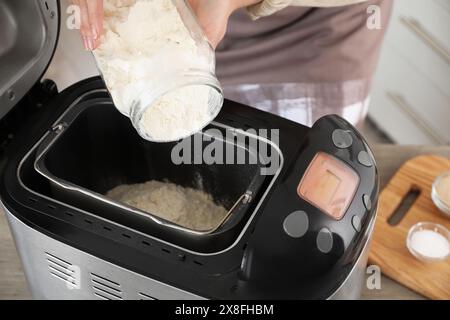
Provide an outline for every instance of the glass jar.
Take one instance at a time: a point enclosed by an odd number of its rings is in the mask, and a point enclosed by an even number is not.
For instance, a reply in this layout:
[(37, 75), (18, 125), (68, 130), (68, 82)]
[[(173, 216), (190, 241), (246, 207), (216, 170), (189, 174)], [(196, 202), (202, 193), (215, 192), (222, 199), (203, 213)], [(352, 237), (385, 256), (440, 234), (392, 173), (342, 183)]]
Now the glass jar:
[(189, 136), (202, 129), (216, 117), (222, 106), (224, 98), (220, 84), (215, 74), (215, 56), (214, 51), (197, 21), (188, 3), (184, 0), (129, 0), (126, 5), (116, 0), (105, 0), (105, 31), (99, 48), (93, 53), (103, 78), (118, 110), (130, 118), (138, 133), (146, 140), (158, 142), (175, 141)]

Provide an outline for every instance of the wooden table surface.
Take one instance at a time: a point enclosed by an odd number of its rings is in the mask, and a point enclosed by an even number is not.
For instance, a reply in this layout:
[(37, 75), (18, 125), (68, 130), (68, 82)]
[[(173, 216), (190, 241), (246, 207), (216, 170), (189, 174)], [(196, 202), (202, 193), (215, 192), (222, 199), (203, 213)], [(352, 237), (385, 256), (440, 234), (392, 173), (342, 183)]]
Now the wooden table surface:
[[(14, 244), (4, 214), (0, 208), (0, 299), (29, 299), (31, 298)], [(408, 146), (386, 145), (375, 145), (374, 149), (380, 174), (381, 187), (384, 187), (399, 167), (407, 160), (420, 154), (438, 154), (450, 158), (450, 147), (430, 147)], [(362, 298), (365, 299), (423, 299), (422, 297), (383, 275), (381, 282), (381, 290), (371, 290), (365, 289)]]

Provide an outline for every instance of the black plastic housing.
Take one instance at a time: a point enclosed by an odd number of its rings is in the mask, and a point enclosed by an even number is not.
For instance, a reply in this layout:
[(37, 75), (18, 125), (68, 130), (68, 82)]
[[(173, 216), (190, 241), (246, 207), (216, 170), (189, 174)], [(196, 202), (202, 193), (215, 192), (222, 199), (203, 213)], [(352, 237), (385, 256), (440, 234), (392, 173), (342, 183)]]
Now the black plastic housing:
[[(281, 170), (272, 185), (260, 187), (266, 193), (253, 203), (258, 205), (250, 216), (233, 243), (223, 251), (207, 254), (190, 251), (158, 238), (154, 235), (137, 230), (103, 217), (93, 210), (87, 210), (56, 199), (49, 181), (35, 171), (34, 166), (39, 141), (57, 124), (60, 117), (74, 103), (79, 106), (89, 101), (109, 98), (102, 81), (98, 77), (75, 84), (58, 95), (42, 108), (43, 112), (27, 120), (27, 125), (22, 127), (17, 123), (20, 132), (8, 149), (7, 163), (0, 179), (0, 196), (6, 209), (18, 219), (33, 229), (54, 239), (126, 269), (207, 298), (220, 299), (321, 299), (328, 298), (339, 289), (355, 266), (369, 240), (376, 214), (378, 194), (378, 177), (375, 162), (369, 148), (357, 130), (337, 115), (321, 118), (311, 129), (279, 117), (230, 101), (226, 102), (216, 121), (235, 128), (279, 129), (279, 150), (283, 157)], [(325, 152), (339, 159), (355, 170), (361, 179), (354, 198), (345, 216), (339, 221), (334, 220), (299, 197), (295, 189), (316, 152)], [(286, 217), (295, 210), (304, 210), (309, 216), (309, 229), (302, 238), (291, 238), (283, 229), (283, 223)], [(318, 232), (325, 227), (333, 234), (334, 246), (327, 255), (318, 249), (315, 242)], [(345, 149), (337, 148), (330, 137), (336, 129), (343, 129), (353, 136), (353, 144)], [(368, 168), (358, 162), (358, 154), (362, 151), (368, 152), (374, 165)], [(360, 231), (354, 229), (351, 222), (354, 216), (358, 216), (361, 223)], [(369, 195), (373, 207), (367, 209), (362, 200), (364, 195)], [(92, 169), (85, 163), (87, 172)]]

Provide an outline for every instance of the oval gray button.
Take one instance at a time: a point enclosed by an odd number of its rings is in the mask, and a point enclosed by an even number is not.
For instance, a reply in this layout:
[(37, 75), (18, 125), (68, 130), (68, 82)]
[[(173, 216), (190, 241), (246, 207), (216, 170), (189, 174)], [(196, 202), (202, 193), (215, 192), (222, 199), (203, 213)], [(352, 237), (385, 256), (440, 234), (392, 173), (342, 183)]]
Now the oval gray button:
[(328, 253), (332, 250), (333, 244), (333, 237), (331, 231), (326, 228), (322, 228), (319, 232), (317, 236), (316, 243), (319, 250), (323, 253)]
[(358, 215), (357, 217), (356, 215), (352, 217), (352, 224), (354, 228), (357, 232), (360, 232), (361, 230), (361, 220)]
[(348, 148), (352, 145), (353, 141), (353, 139), (350, 133), (341, 129), (337, 129), (333, 131), (332, 138), (334, 145), (338, 148), (343, 149)]
[(369, 154), (365, 151), (361, 151), (358, 155), (358, 159), (359, 163), (367, 167), (371, 167), (373, 164), (372, 160)]
[(372, 208), (372, 203), (369, 195), (365, 194), (364, 196), (363, 194), (363, 202), (365, 207), (369, 212)]
[(304, 211), (295, 211), (286, 217), (283, 224), (284, 231), (290, 236), (294, 238), (299, 238), (305, 235), (309, 227), (309, 219), (307, 215)]

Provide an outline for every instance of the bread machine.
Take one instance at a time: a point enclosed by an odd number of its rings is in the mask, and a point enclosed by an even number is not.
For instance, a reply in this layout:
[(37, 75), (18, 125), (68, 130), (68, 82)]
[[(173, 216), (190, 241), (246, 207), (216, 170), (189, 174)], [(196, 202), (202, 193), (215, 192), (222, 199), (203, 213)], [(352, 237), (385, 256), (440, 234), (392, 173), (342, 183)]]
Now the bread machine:
[[(247, 157), (261, 160), (238, 164), (207, 164), (199, 160), (189, 164), (175, 164), (170, 157), (177, 143), (158, 144), (145, 141), (138, 136), (128, 119), (116, 111), (101, 79), (95, 77), (80, 82), (59, 93), (52, 82), (41, 78), (51, 60), (58, 39), (59, 9), (57, 0), (12, 1), (2, 0), (0, 4), (0, 124), (1, 167), (0, 196), (33, 297), (37, 299), (286, 299), (357, 299), (364, 283), (368, 250), (377, 210), (378, 180), (376, 165), (370, 148), (355, 128), (338, 116), (325, 116), (310, 128), (228, 100), (217, 119), (202, 132), (196, 134), (203, 150), (213, 143), (231, 146)], [(229, 210), (227, 218), (213, 230), (199, 231), (189, 230), (105, 198), (106, 191), (120, 184), (145, 182), (151, 179), (166, 180), (185, 186), (204, 189)], [(278, 161), (275, 170), (266, 172), (269, 157)], [(270, 132), (269, 136), (263, 137), (254, 133)]]

